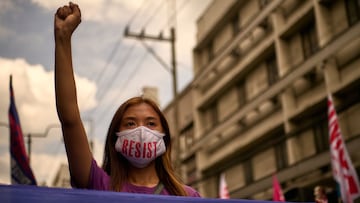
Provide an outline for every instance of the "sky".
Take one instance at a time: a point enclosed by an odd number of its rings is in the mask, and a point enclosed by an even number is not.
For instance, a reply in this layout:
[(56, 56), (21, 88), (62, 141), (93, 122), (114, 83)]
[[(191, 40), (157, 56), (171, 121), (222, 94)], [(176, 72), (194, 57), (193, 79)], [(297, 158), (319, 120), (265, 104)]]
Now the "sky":
[[(96, 160), (101, 163), (106, 133), (113, 115), (118, 106), (129, 97), (141, 95), (143, 87), (157, 87), (161, 108), (165, 107), (172, 101), (172, 77), (170, 72), (136, 39), (124, 37), (124, 30), (127, 25), (132, 33), (140, 33), (143, 29), (146, 35), (158, 36), (161, 31), (166, 38), (170, 36), (170, 27), (174, 27), (176, 31), (176, 48), (178, 91), (184, 89), (193, 78), (192, 51), (196, 43), (196, 22), (212, 0), (79, 0), (73, 2), (78, 4), (81, 10), (82, 21), (73, 35), (72, 40), (72, 51), (78, 98), (81, 115), (88, 135), (88, 139), (93, 141), (94, 145), (93, 153)], [(54, 15), (58, 7), (68, 4), (69, 1), (59, 0), (0, 0), (0, 144), (0, 183), (10, 184), (10, 166), (8, 117), (9, 99), (9, 76), (12, 75), (15, 100), (24, 136), (33, 135), (30, 159), (32, 169), (38, 182), (50, 185), (60, 164), (67, 162), (55, 105), (54, 82), (54, 37), (53, 29)], [(165, 41), (152, 41), (144, 41), (170, 68), (171, 60), (170, 43)], [(25, 145), (28, 137), (24, 137)]]

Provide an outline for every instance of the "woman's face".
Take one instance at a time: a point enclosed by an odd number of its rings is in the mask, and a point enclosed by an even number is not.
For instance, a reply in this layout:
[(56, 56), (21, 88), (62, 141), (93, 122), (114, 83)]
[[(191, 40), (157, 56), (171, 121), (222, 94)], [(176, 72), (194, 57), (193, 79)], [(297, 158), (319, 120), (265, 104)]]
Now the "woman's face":
[(145, 103), (140, 103), (142, 104), (139, 104), (128, 107), (124, 114), (121, 122), (119, 131), (136, 128), (140, 126), (144, 126), (150, 129), (155, 130), (161, 132), (163, 132), (163, 128), (161, 124), (160, 118), (156, 111), (149, 104)]

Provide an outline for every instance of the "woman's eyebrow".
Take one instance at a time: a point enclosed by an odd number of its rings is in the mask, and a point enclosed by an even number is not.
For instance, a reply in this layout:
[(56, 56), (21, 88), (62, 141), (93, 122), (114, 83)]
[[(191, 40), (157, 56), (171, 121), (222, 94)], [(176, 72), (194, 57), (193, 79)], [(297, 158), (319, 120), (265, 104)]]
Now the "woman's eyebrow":
[(152, 116), (149, 116), (145, 119), (148, 120), (159, 120), (157, 118)]
[(125, 117), (121, 120), (136, 120), (136, 117), (128, 116), (129, 117)]

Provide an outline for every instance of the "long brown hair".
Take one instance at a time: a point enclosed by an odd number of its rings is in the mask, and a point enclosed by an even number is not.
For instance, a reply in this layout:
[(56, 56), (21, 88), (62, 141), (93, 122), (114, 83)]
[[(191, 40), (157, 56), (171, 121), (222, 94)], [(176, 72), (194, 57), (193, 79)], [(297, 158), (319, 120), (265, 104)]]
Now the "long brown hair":
[(161, 124), (163, 128), (165, 135), (163, 138), (166, 146), (166, 151), (163, 155), (156, 158), (155, 162), (155, 166), (157, 174), (160, 180), (164, 185), (167, 191), (172, 195), (183, 196), (188, 196), (184, 188), (184, 185), (180, 179), (176, 175), (171, 163), (171, 143), (170, 130), (167, 121), (165, 117), (155, 102), (147, 98), (141, 97), (133, 97), (128, 100), (121, 105), (117, 110), (112, 120), (108, 130), (105, 146), (104, 152), (103, 163), (102, 167), (105, 171), (110, 177), (111, 181), (110, 186), (112, 190), (117, 191), (121, 191), (123, 185), (127, 180), (130, 163), (119, 153), (115, 151), (115, 144), (117, 139), (116, 132), (118, 132), (123, 116), (125, 112), (130, 106), (137, 105), (143, 103), (149, 104), (156, 111), (160, 118)]

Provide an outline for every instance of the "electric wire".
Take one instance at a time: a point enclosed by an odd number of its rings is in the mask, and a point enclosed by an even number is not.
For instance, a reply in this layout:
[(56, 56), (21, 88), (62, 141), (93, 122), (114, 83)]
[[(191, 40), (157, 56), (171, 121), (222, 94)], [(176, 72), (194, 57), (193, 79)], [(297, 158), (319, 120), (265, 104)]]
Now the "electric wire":
[[(143, 64), (144, 60), (145, 57), (143, 55), (143, 59), (140, 61), (131, 75), (131, 77), (127, 77), (127, 83), (125, 83), (125, 85), (131, 82), (129, 81), (135, 78), (133, 77), (136, 72), (140, 67)], [(165, 4), (161, 4), (161, 3), (156, 7), (155, 11), (146, 22), (144, 25), (148, 25), (151, 21), (159, 12), (156, 12)], [(109, 110), (111, 110), (111, 109), (110, 105), (108, 108), (103, 111), (103, 112), (99, 117), (98, 115), (96, 120), (103, 120), (102, 118), (104, 117)], [(189, 2), (190, 1), (183, 1), (179, 8), (179, 12), (177, 13), (181, 13), (181, 12)], [(105, 94), (103, 94), (99, 103), (101, 103), (103, 100)], [(174, 19), (177, 12), (174, 11), (172, 18), (173, 19)], [(120, 94), (124, 92), (120, 91), (119, 95), (115, 97), (115, 99), (119, 98)], [(123, 67), (126, 63), (126, 60), (125, 62), (119, 67)], [(145, 46), (152, 50), (149, 46), (145, 44), (146, 45), (142, 44)], [(119, 74), (115, 73), (113, 78), (117, 76)], [(111, 87), (113, 83), (111, 83), (110, 87), (108, 86), (108, 89), (112, 89), (110, 88)], [(171, 20), (171, 19), (167, 19), (169, 20), (165, 23), (169, 23)], [(130, 57), (126, 57), (127, 60)], [(162, 27), (166, 27), (166, 25)], [(133, 49), (133, 45), (132, 48), (130, 49)], [(174, 9), (177, 10), (177, 8)], [(121, 88), (124, 89), (126, 88)], [(114, 103), (116, 102), (111, 102)]]
[(102, 102), (105, 97), (105, 96), (109, 91), (114, 83), (116, 76), (117, 78), (119, 74), (123, 67), (125, 67), (126, 64), (129, 60), (130, 56), (132, 53), (135, 47), (135, 43), (134, 41), (128, 51), (124, 57), (124, 59), (120, 65), (118, 69), (116, 69), (116, 72), (112, 74), (112, 76), (108, 81), (110, 82), (107, 85), (107, 86), (109, 90), (107, 91), (101, 91), (99, 95), (97, 96), (100, 98), (99, 105)]
[[(133, 69), (134, 70), (130, 73), (129, 77), (127, 77), (124, 83), (123, 82), (124, 86), (122, 89), (126, 89), (126, 88), (129, 84), (132, 79), (134, 78), (135, 74), (139, 70), (141, 66), (144, 62), (147, 56), (148, 56), (148, 52), (144, 52), (144, 53), (136, 65)], [(97, 115), (97, 119), (101, 120), (105, 120), (102, 118), (104, 118), (111, 109), (112, 108), (107, 108), (103, 113), (98, 116)], [(119, 91), (119, 92), (114, 98), (118, 99), (118, 97), (119, 99), (124, 92), (125, 91)], [(112, 101), (111, 103), (113, 103)], [(111, 106), (113, 106), (112, 104)]]
[[(181, 13), (181, 12), (189, 2), (188, 0), (187, 1), (183, 1), (183, 2), (180, 6), (178, 12), (173, 12), (173, 15), (171, 17), (173, 20), (176, 13)], [(146, 42), (141, 41), (142, 45), (147, 49), (147, 51), (154, 53), (156, 52), (148, 45), (144, 43)], [(147, 25), (150, 21), (151, 20), (156, 16), (154, 15), (160, 13), (158, 12), (154, 12), (149, 19), (144, 25)], [(160, 3), (155, 10), (156, 11), (157, 11), (161, 8), (163, 4)], [(171, 21), (171, 19), (167, 19), (169, 20), (165, 23), (167, 23)], [(164, 27), (167, 25), (165, 24), (163, 27)], [(105, 110), (106, 112), (109, 110)], [(175, 8), (176, 10), (178, 9), (176, 8)], [(166, 64), (165, 65), (168, 67)], [(105, 97), (100, 97), (103, 98)], [(168, 69), (167, 71), (169, 71)], [(118, 98), (117, 96), (116, 98)], [(131, 77), (130, 78), (131, 80)]]
[[(110, 53), (110, 54), (105, 63), (104, 67), (99, 74), (97, 74), (95, 81), (96, 84), (100, 83), (100, 81), (101, 81), (111, 62), (114, 58), (122, 43), (123, 38), (122, 36), (116, 41), (115, 45)], [(144, 0), (142, 2), (130, 19), (128, 20), (128, 24), (129, 23), (133, 22), (136, 17), (140, 12), (144, 5), (146, 1)], [(88, 106), (87, 105), (90, 100), (91, 94), (91, 91), (86, 98), (84, 106)]]
[[(126, 24), (127, 25), (131, 24), (139, 14), (143, 7), (145, 2), (149, 2), (151, 1), (147, 1), (143, 0), (140, 7), (139, 6), (137, 10), (136, 10), (134, 15), (132, 15), (132, 16), (128, 21)], [(147, 4), (150, 5), (152, 4)], [(145, 11), (145, 8), (144, 9)]]
[[(107, 90), (105, 91), (99, 91), (102, 92), (101, 96), (98, 95), (98, 98), (100, 98), (100, 100), (98, 103), (98, 106), (100, 106), (99, 104), (102, 103), (102, 102), (105, 97), (105, 96), (111, 88), (115, 79), (119, 74), (120, 70), (122, 70), (122, 69), (125, 65), (129, 59), (131, 57), (129, 57), (135, 46), (135, 42), (133, 42), (133, 43), (126, 55), (126, 57), (124, 57), (124, 61), (123, 62), (119, 67), (116, 72), (117, 73), (112, 74), (112, 79), (108, 80), (109, 82), (110, 80), (110, 84), (108, 83), (106, 87), (107, 87)], [(159, 12), (157, 12), (160, 7), (162, 6), (161, 1), (154, 11), (151, 16), (150, 19), (151, 19)], [(94, 114), (97, 108), (91, 111), (91, 114)], [(148, 25), (146, 24), (150, 21), (146, 21), (148, 22), (143, 25)], [(132, 17), (132, 21), (134, 20)], [(123, 39), (122, 37), (121, 39)]]
[(158, 12), (162, 9), (161, 8), (166, 4), (160, 3), (156, 8), (153, 13), (144, 24), (143, 27), (147, 26), (153, 19), (153, 18), (161, 12)]
[(189, 0), (184, 0), (180, 6), (178, 7), (180, 8), (175, 8), (175, 10), (165, 23), (161, 27), (162, 29), (169, 28), (172, 20), (173, 20), (175, 25), (174, 27), (176, 27), (176, 18), (183, 10), (189, 2)]
[[(129, 59), (128, 55), (129, 56), (133, 50), (135, 46), (135, 43), (133, 43), (126, 54), (126, 58), (125, 56), (124, 59), (123, 63), (122, 63), (114, 74), (112, 74), (112, 79), (107, 81), (110, 81), (110, 85), (109, 83), (106, 85), (107, 89), (106, 91), (99, 91), (102, 92), (101, 96), (98, 96), (99, 99), (100, 97), (100, 100), (98, 104), (102, 103), (102, 101), (104, 97), (111, 88), (111, 87), (113, 84), (114, 79), (115, 79), (127, 62), (128, 58)], [(136, 16), (138, 15), (140, 11), (144, 4), (145, 0), (144, 0), (142, 6), (138, 8), (136, 12), (133, 16), (129, 21), (130, 22), (134, 21)], [(107, 63), (108, 64), (110, 63), (114, 55), (115, 55), (115, 51), (117, 51), (120, 45), (119, 42), (118, 44), (115, 48), (111, 58), (110, 58), (111, 60), (108, 60)], [(154, 12), (152, 16), (157, 13), (155, 9)], [(93, 109), (91, 113), (94, 113), (95, 109)], [(121, 36), (120, 40), (121, 42), (123, 38)], [(157, 7), (158, 9), (161, 5), (161, 2), (158, 7)]]

